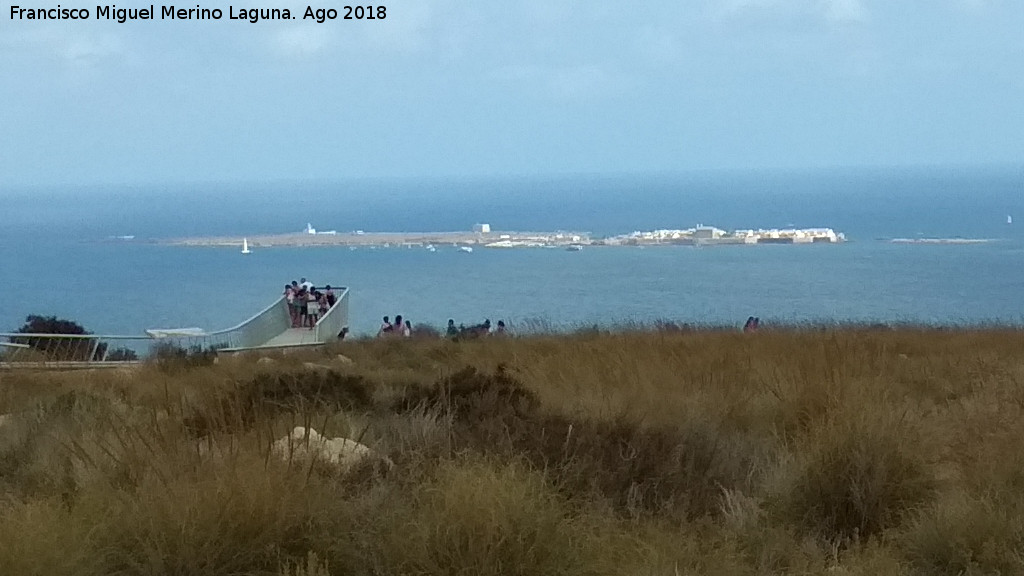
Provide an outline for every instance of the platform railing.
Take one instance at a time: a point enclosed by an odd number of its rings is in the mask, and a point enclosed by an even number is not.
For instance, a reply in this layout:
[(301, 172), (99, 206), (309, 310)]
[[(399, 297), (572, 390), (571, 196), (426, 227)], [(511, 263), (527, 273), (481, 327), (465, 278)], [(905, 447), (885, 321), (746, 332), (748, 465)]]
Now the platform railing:
[(146, 335), (44, 334), (0, 333), (0, 367), (61, 365), (66, 366), (117, 365), (134, 362), (158, 353), (161, 346), (171, 345), (185, 350), (202, 345), (196, 337), (181, 337), (168, 340), (155, 340)]
[(290, 327), (291, 323), (288, 307), (285, 299), (282, 295), (272, 304), (250, 318), (231, 328), (210, 333), (204, 336), (204, 345), (208, 348), (218, 349), (227, 348), (235, 349), (256, 347), (263, 344)]
[(315, 326), (315, 340), (319, 343), (331, 342), (337, 339), (338, 335), (341, 331), (349, 326), (349, 291), (346, 287), (335, 290), (336, 299), (335, 303), (318, 321)]

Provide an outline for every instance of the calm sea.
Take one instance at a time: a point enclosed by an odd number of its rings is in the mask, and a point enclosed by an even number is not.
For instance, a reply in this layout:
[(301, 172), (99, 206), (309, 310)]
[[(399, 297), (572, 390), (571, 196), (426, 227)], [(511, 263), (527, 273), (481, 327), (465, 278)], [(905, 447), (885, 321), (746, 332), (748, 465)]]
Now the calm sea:
[[(29, 313), (53, 314), (77, 320), (94, 332), (136, 334), (153, 327), (225, 328), (246, 319), (275, 298), (285, 282), (301, 277), (350, 287), (353, 330), (358, 333), (373, 332), (381, 315), (403, 314), (415, 323), (478, 322), (484, 319), (573, 325), (657, 320), (740, 325), (751, 314), (767, 322), (896, 321), (941, 324), (991, 322), (1024, 323), (1024, 170), (1007, 168), (982, 169), (840, 170), (817, 172), (714, 172), (680, 175), (583, 176), (540, 178), (361, 180), (330, 182), (0, 189), (0, 280), (6, 291), (0, 307), (0, 332), (17, 328)], [(469, 255), (445, 246), (432, 253), (422, 249), (270, 248), (242, 257), (236, 248), (192, 248), (158, 245), (145, 240), (192, 235), (251, 235), (301, 230), (308, 221), (320, 229), (383, 231), (463, 230), (484, 221), (495, 229), (588, 231), (596, 235), (707, 224), (723, 228), (828, 226), (845, 233), (851, 242), (843, 245), (625, 248), (478, 250)], [(994, 240), (976, 245), (897, 245), (885, 241), (894, 237), (962, 237)], [(107, 240), (121, 235), (135, 235), (133, 242)], [(1008, 214), (1019, 218), (1019, 224), (1006, 224)]]

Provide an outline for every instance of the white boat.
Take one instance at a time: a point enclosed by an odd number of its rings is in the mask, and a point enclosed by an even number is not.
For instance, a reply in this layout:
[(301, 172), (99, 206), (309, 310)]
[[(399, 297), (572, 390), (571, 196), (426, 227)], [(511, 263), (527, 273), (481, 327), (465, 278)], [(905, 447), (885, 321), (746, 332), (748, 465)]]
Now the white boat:
[(574, 244), (566, 247), (567, 252), (568, 251), (582, 251), (583, 247), (582, 245)]
[(473, 248), (468, 246), (460, 246), (459, 249), (460, 251), (468, 253), (472, 253), (473, 252)]
[(436, 249), (434, 245), (430, 244), (428, 244), (425, 248), (427, 251), (432, 252), (436, 252)]
[(1007, 215), (1007, 224), (1012, 224), (1013, 222), (1012, 217), (1011, 215)]
[(244, 254), (249, 254), (252, 252), (251, 251), (248, 246), (247, 239), (248, 238), (243, 238), (243, 247), (241, 253)]

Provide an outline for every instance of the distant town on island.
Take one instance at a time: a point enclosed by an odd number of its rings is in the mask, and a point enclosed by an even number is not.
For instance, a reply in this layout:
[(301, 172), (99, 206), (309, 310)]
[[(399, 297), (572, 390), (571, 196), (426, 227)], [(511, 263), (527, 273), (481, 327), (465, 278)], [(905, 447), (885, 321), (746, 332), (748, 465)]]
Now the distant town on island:
[(186, 246), (234, 246), (259, 247), (288, 246), (411, 247), (417, 246), (433, 250), (438, 245), (456, 245), (470, 250), (474, 247), (496, 248), (561, 247), (570, 250), (579, 250), (586, 246), (689, 245), (693, 246), (783, 244), (842, 243), (846, 240), (844, 233), (837, 233), (831, 228), (740, 229), (729, 232), (713, 226), (700, 225), (686, 229), (663, 229), (648, 231), (635, 231), (628, 234), (596, 238), (585, 232), (562, 231), (538, 232), (493, 231), (488, 223), (474, 225), (472, 230), (445, 232), (368, 232), (357, 230), (349, 232), (319, 231), (309, 223), (302, 232), (245, 236), (197, 237), (157, 240), (161, 243)]

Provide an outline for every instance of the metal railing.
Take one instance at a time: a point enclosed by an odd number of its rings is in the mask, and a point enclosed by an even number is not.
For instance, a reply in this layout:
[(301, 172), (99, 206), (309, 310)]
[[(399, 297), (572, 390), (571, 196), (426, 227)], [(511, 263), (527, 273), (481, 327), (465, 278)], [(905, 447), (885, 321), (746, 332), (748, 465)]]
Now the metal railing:
[(210, 333), (204, 337), (206, 347), (216, 349), (228, 348), (233, 349), (239, 349), (256, 347), (266, 343), (272, 338), (290, 327), (291, 323), (288, 307), (283, 295), (269, 306), (250, 318), (231, 328)]
[(336, 293), (336, 299), (335, 303), (318, 321), (315, 326), (315, 340), (319, 343), (331, 342), (337, 339), (338, 335), (341, 331), (349, 326), (349, 290), (346, 288), (340, 288)]
[[(233, 327), (213, 332), (192, 329), (174, 330), (148, 330), (146, 335), (128, 335), (0, 333), (0, 366), (10, 367), (25, 366), (79, 366), (116, 365), (169, 354), (206, 352), (227, 349), (236, 351), (260, 347), (292, 326), (287, 303), (283, 295), (255, 315)], [(349, 289), (342, 287), (335, 290), (336, 302), (317, 322), (314, 333), (317, 344), (334, 341), (340, 331), (349, 325)]]
[(202, 344), (195, 342), (196, 337), (182, 337), (167, 341), (158, 341), (144, 335), (46, 334), (0, 333), (0, 337), (8, 341), (0, 343), (0, 365), (4, 366), (95, 365), (99, 364), (118, 365), (137, 361), (149, 355), (156, 355), (162, 347), (173, 346), (186, 350)]

